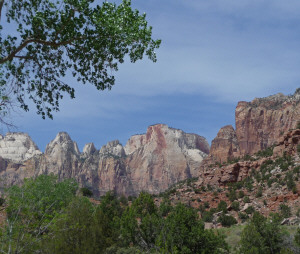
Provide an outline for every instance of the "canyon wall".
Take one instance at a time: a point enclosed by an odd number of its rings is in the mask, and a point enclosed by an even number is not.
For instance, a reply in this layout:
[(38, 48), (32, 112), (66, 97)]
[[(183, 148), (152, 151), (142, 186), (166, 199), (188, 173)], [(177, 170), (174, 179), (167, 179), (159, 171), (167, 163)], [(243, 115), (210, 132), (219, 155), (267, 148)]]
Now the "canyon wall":
[(209, 156), (210, 160), (222, 163), (235, 157), (241, 157), (247, 154), (251, 155), (259, 151), (276, 144), (283, 135), (285, 133), (292, 129), (296, 128), (297, 124), (300, 120), (300, 88), (292, 95), (286, 96), (282, 94), (278, 94), (263, 98), (257, 98), (250, 102), (240, 101), (236, 107), (235, 114), (236, 130), (234, 130), (232, 126), (226, 126), (221, 129), (216, 137), (212, 142), (211, 148)]
[[(198, 176), (201, 161), (206, 157), (209, 151), (209, 146), (205, 138), (195, 134), (187, 134), (181, 130), (170, 128), (166, 125), (158, 124), (149, 127), (146, 134), (136, 135), (130, 138), (124, 148), (117, 140), (109, 142), (98, 151), (92, 143), (86, 144), (81, 154), (76, 143), (64, 132), (59, 133), (47, 146), (44, 154), (41, 153), (27, 134), (8, 134), (2, 139), (7, 140), (13, 135), (15, 139), (14, 143), (4, 143), (0, 152), (1, 157), (0, 166), (1, 187), (22, 183), (25, 177), (32, 177), (42, 174), (56, 174), (59, 179), (74, 178), (83, 186), (90, 188), (97, 195), (101, 195), (111, 190), (118, 194), (135, 195), (144, 190), (156, 194), (166, 189), (175, 183), (190, 177)], [(17, 144), (18, 148), (9, 150)], [(13, 151), (17, 151), (16, 155)]]

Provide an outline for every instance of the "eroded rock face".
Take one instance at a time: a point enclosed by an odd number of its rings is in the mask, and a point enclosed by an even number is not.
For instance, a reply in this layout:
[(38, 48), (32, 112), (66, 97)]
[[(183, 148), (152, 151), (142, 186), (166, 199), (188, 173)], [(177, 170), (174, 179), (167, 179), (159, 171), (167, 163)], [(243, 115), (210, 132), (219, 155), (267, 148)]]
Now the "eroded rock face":
[(109, 142), (100, 149), (100, 154), (105, 155), (110, 155), (119, 157), (123, 157), (125, 156), (125, 152), (123, 147), (120, 143), (119, 140), (115, 140), (110, 142)]
[(210, 163), (212, 162), (220, 162), (222, 163), (234, 157), (242, 157), (247, 154), (251, 155), (257, 152), (275, 144), (286, 133), (291, 129), (296, 128), (298, 120), (300, 122), (300, 89), (295, 92), (295, 95), (286, 96), (282, 94), (278, 94), (263, 98), (257, 98), (250, 102), (243, 101), (238, 103), (235, 113), (236, 129), (235, 131), (232, 126), (226, 126), (221, 129), (216, 137), (212, 142), (209, 158), (204, 162)]
[(158, 193), (163, 191), (176, 182), (190, 177), (199, 175), (199, 166), (202, 160), (207, 154), (209, 150), (208, 144), (204, 138), (195, 134), (187, 134), (180, 130), (173, 129), (163, 124), (149, 126), (146, 134), (135, 136), (129, 139), (125, 150), (118, 140), (109, 142), (97, 152), (92, 142), (84, 147), (83, 153), (79, 152), (76, 142), (73, 141), (67, 133), (61, 132), (47, 145), (45, 153), (20, 163), (10, 163), (4, 160), (0, 164), (0, 177), (5, 180), (6, 185), (18, 184), (22, 182), (25, 177), (31, 177), (43, 174), (48, 174), (52, 173), (58, 176), (59, 179), (74, 178), (79, 182), (81, 186), (87, 186), (97, 195), (102, 195), (109, 191), (114, 191), (118, 194), (133, 195), (137, 195), (141, 190), (146, 190), (152, 193)]
[(264, 98), (257, 98), (250, 102), (239, 102), (236, 108), (235, 117), (236, 115), (236, 133), (241, 154), (253, 154), (274, 144), (278, 138), (290, 129), (296, 128), (297, 123), (300, 119), (300, 92), (296, 92), (293, 96), (286, 96), (282, 94), (278, 94)]
[(126, 160), (128, 174), (130, 174), (133, 187), (137, 193), (143, 190), (147, 190), (151, 193), (158, 193), (167, 188), (174, 183), (190, 177), (197, 176), (200, 174), (199, 169), (200, 163), (207, 154), (209, 150), (209, 146), (206, 140), (202, 137), (195, 134), (187, 134), (180, 130), (174, 129), (162, 124), (158, 124), (149, 127), (146, 134), (133, 136), (133, 139), (131, 139), (127, 142), (125, 150), (129, 152)]
[(96, 149), (93, 143), (89, 143), (85, 145), (83, 149), (83, 154), (87, 156), (94, 154), (96, 151)]
[(231, 159), (234, 157), (238, 157), (239, 155), (239, 147), (237, 138), (236, 133), (234, 129), (231, 125), (228, 125), (222, 128), (221, 128), (217, 135), (217, 136), (212, 142), (210, 151), (210, 155), (213, 159), (213, 160), (218, 162), (221, 163), (225, 162), (229, 159)]
[(42, 153), (38, 148), (36, 145), (29, 136), (28, 134), (24, 133), (8, 133), (4, 136), (0, 135), (0, 155), (2, 158), (7, 159), (18, 162), (26, 160), (37, 155), (43, 154)]

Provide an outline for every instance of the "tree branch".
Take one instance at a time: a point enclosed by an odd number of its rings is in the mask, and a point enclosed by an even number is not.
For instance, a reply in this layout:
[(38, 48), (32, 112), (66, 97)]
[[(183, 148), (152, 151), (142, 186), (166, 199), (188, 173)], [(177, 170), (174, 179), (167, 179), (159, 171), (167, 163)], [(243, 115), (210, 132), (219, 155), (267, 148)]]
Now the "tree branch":
[(1, 22), (1, 17), (2, 9), (4, 4), (4, 0), (0, 0), (0, 20)]
[[(28, 44), (32, 43), (36, 43), (53, 47), (58, 47), (67, 45), (71, 43), (76, 40), (85, 39), (85, 37), (80, 37), (76, 38), (72, 38), (66, 41), (58, 42), (58, 43), (54, 41), (46, 41), (38, 39), (30, 38), (29, 38), (25, 40), (13, 51), (7, 56), (1, 59), (0, 60), (0, 64), (2, 64), (13, 59), (13, 58), (17, 56), (15, 55), (25, 48)], [(20, 55), (19, 58), (21, 58)], [(24, 58), (23, 56), (22, 58)]]

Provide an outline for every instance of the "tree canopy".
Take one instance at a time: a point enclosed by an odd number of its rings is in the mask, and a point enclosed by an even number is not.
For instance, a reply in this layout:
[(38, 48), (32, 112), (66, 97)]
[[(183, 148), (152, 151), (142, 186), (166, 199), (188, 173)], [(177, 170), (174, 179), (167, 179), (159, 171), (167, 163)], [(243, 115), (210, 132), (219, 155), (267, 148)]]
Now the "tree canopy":
[[(132, 9), (130, 0), (125, 0), (119, 5), (103, 1), (102, 6), (94, 4), (94, 0), (26, 0), (22, 1), (14, 0), (0, 0), (0, 111), (3, 119), (3, 115), (8, 112), (12, 97), (15, 95), (22, 109), (29, 111), (28, 99), (32, 100), (37, 108), (37, 113), (43, 117), (53, 118), (53, 111), (58, 111), (60, 101), (67, 93), (71, 98), (75, 98), (75, 91), (73, 86), (67, 82), (66, 76), (72, 75), (76, 81), (84, 84), (89, 83), (95, 86), (98, 90), (111, 89), (115, 82), (113, 71), (118, 71), (118, 66), (128, 56), (131, 62), (135, 62), (146, 55), (151, 61), (156, 62), (155, 49), (159, 47), (161, 40), (152, 40), (152, 27), (147, 25), (146, 14), (140, 14), (138, 10)], [(17, 31), (11, 31), (11, 27), (15, 27)]]

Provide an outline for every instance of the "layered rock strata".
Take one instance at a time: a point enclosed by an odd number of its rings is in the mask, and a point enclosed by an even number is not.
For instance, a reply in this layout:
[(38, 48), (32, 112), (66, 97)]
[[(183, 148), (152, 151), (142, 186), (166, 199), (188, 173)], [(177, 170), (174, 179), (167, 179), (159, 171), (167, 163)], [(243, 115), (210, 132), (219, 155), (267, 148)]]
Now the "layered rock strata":
[(114, 191), (118, 194), (135, 195), (144, 190), (146, 190), (151, 193), (158, 193), (166, 189), (175, 183), (190, 177), (199, 176), (200, 163), (209, 151), (209, 146), (206, 140), (202, 137), (195, 134), (187, 134), (180, 130), (174, 129), (162, 124), (158, 124), (149, 127), (146, 134), (134, 136), (129, 139), (124, 148), (117, 140), (108, 143), (99, 150), (97, 150), (92, 143), (86, 145), (83, 150), (83, 153), (80, 153), (76, 142), (72, 141), (69, 135), (64, 132), (59, 133), (47, 146), (44, 154), (36, 156), (24, 161), (22, 160), (16, 161), (6, 160), (0, 161), (0, 177), (4, 180), (1, 185), (9, 185), (22, 183), (23, 179), (27, 177), (32, 177), (42, 174), (48, 174), (52, 173), (56, 175), (61, 179), (68, 178), (74, 178), (79, 182), (81, 186), (86, 186), (92, 190), (96, 194), (102, 195), (108, 191)]
[(2, 158), (7, 159), (18, 162), (26, 160), (37, 155), (43, 154), (42, 153), (38, 148), (36, 145), (29, 136), (28, 134), (22, 133), (8, 133), (4, 136), (0, 135), (0, 154)]
[(247, 154), (251, 155), (257, 152), (273, 145), (287, 132), (291, 129), (295, 129), (300, 119), (300, 89), (297, 89), (294, 95), (286, 96), (282, 94), (278, 94), (264, 98), (257, 98), (250, 102), (240, 101), (236, 107), (235, 114), (236, 130), (234, 130), (232, 126), (226, 126), (221, 129), (216, 137), (212, 142), (209, 158), (209, 160), (222, 163), (234, 157), (242, 157)]

